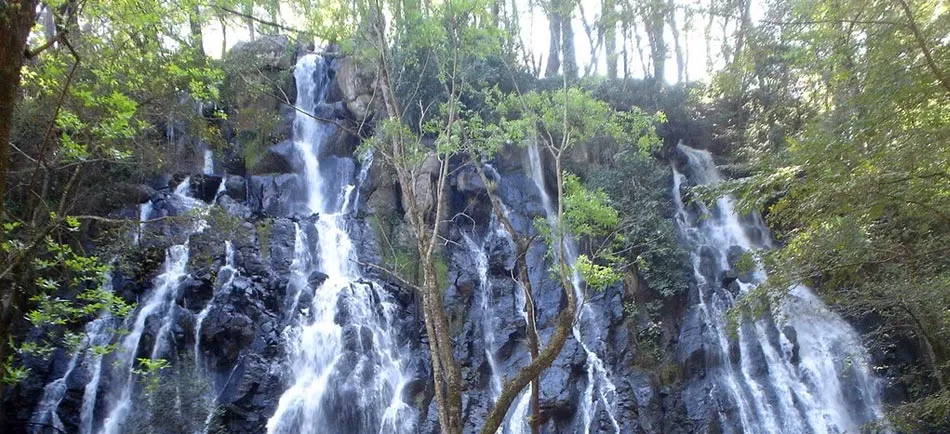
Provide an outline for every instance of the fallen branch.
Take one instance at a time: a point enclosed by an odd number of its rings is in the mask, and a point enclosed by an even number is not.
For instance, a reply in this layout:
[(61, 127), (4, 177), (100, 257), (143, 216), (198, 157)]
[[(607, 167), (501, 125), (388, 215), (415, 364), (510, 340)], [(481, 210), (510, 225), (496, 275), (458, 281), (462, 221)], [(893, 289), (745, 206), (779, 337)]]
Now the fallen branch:
[(398, 273), (386, 267), (377, 264), (369, 263), (358, 260), (352, 260), (359, 265), (368, 267), (382, 272), (397, 280), (401, 284), (412, 289), (421, 293), (422, 289), (418, 286), (401, 277)]

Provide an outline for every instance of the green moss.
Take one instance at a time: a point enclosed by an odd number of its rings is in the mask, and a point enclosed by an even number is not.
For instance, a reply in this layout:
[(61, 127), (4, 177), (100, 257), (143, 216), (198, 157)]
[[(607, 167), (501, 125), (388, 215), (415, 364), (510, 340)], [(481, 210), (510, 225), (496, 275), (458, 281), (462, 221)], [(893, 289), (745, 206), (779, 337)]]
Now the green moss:
[(678, 384), (682, 378), (682, 369), (677, 363), (668, 362), (661, 365), (657, 372), (656, 372), (661, 385), (668, 386)]
[(445, 289), (448, 285), (448, 264), (443, 254), (440, 252), (433, 255), (434, 266), (436, 274), (436, 279), (440, 288)]
[(393, 216), (368, 215), (367, 220), (376, 233), (379, 240), (380, 253), (384, 266), (395, 273), (401, 278), (415, 284), (420, 284), (421, 270), (419, 258), (415, 247), (399, 240), (395, 235), (397, 226), (401, 224), (401, 220)]
[(273, 219), (266, 219), (258, 222), (255, 227), (262, 257), (265, 258), (269, 257), (270, 237), (273, 230)]

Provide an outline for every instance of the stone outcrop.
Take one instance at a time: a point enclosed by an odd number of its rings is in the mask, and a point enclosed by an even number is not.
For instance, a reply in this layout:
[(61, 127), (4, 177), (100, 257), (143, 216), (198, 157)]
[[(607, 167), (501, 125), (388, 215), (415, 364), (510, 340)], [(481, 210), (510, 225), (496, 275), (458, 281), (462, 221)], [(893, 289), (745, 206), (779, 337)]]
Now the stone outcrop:
[(370, 69), (358, 64), (354, 58), (345, 57), (334, 60), (333, 68), (336, 72), (336, 85), (331, 91), (331, 101), (337, 99), (342, 101), (358, 123), (370, 120), (381, 106), (381, 96), (375, 94), (376, 87), (375, 80)]

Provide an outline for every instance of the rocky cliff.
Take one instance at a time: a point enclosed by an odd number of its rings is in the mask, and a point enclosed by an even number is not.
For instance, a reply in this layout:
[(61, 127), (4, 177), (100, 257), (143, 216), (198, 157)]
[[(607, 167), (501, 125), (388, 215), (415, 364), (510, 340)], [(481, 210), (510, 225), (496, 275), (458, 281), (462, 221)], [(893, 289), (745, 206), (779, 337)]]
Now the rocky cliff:
[[(319, 270), (302, 272), (300, 257), (335, 254), (317, 249), (301, 253), (301, 238), (315, 242), (331, 234), (319, 230), (321, 217), (308, 208), (307, 162), (295, 143), (301, 97), (292, 69), (305, 50), (275, 36), (237, 47), (231, 55), (229, 119), (215, 119), (230, 141), (214, 151), (212, 169), (198, 163), (203, 147), (194, 139), (196, 162), (150, 183), (144, 203), (129, 203), (114, 216), (146, 220), (135, 233), (136, 253), (116, 266), (110, 282), (114, 291), (143, 309), (154, 304), (155, 314), (143, 320), (131, 355), (113, 351), (103, 358), (90, 351), (75, 356), (59, 350), (50, 360), (30, 360), (31, 376), (16, 389), (16, 397), (7, 402), (6, 411), (19, 421), (37, 420), (38, 404), (60, 396), (44, 421), (56, 417), (64, 432), (265, 432), (295, 381), (300, 349), (290, 345), (301, 317), (312, 315), (313, 290), (332, 277)], [(712, 349), (702, 292), (735, 291), (744, 278), (702, 263), (709, 281), (657, 304), (647, 282), (634, 275), (586, 300), (576, 333), (541, 380), (542, 432), (589, 432), (658, 433), (743, 432), (738, 409), (719, 396), (718, 363), (738, 362), (745, 348)], [(383, 333), (356, 320), (357, 289), (391, 311), (373, 313), (385, 319), (387, 345), (398, 355), (399, 383), (397, 399), (406, 406), (407, 425), (391, 431), (438, 432), (421, 309), (411, 288), (366, 263), (412, 271), (413, 263), (396, 183), (386, 167), (354, 154), (379, 106), (372, 94), (373, 79), (351, 60), (324, 54), (328, 69), (316, 70), (329, 89), (312, 115), (328, 129), (315, 156), (328, 189), (346, 192), (339, 222), (352, 244), (359, 275), (335, 302), (333, 321), (341, 327), (338, 357), (324, 387), (332, 389), (325, 399), (323, 423), (316, 432), (349, 432), (367, 421), (359, 406), (384, 361), (367, 362), (370, 347), (382, 345)], [(467, 432), (477, 432), (491, 406), (499, 379), (512, 375), (528, 356), (520, 290), (512, 277), (515, 251), (492, 217), (485, 186), (473, 169), (459, 166), (451, 175), (451, 219), (441, 256), (446, 302), (467, 392), (463, 405)], [(489, 164), (496, 170), (498, 191), (518, 231), (533, 233), (535, 220), (545, 218), (544, 179), (522, 148), (510, 147)], [(558, 282), (549, 275), (544, 246), (537, 244), (529, 253), (542, 340), (551, 334), (556, 313), (565, 302)], [(261, 72), (269, 91), (251, 96), (241, 94), (242, 67)], [(150, 372), (115, 369), (126, 361), (159, 355), (170, 364)], [(112, 322), (112, 342), (124, 342), (135, 333), (135, 318)], [(171, 280), (172, 246), (186, 246), (184, 273)], [(760, 360), (756, 384), (768, 382), (770, 362)], [(119, 402), (134, 402), (121, 425), (115, 425)], [(656, 312), (650, 325), (632, 306), (649, 306)], [(788, 328), (771, 339), (799, 345)], [(34, 425), (22, 424), (4, 432), (46, 432)], [(157, 286), (173, 286), (165, 300), (153, 301)], [(508, 421), (504, 432), (522, 432), (522, 423)], [(50, 395), (49, 385), (60, 379), (63, 393)]]

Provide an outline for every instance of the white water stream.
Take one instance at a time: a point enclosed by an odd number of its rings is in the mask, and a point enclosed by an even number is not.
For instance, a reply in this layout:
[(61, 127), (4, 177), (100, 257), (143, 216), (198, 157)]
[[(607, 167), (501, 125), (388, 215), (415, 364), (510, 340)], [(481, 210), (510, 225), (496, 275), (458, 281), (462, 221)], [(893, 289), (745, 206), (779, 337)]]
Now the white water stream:
[(740, 220), (731, 197), (718, 198), (712, 210), (696, 202), (692, 208), (685, 206), (680, 188), (690, 180), (694, 184), (717, 184), (721, 179), (710, 153), (680, 145), (679, 149), (687, 158), (686, 170), (691, 179), (674, 167), (673, 195), (677, 210), (676, 223), (692, 248), (691, 257), (699, 295), (699, 309), (707, 325), (704, 338), (713, 353), (706, 355), (716, 382), (725, 389), (730, 402), (720, 408), (735, 407), (735, 412), (720, 411), (720, 415), (747, 434), (832, 434), (856, 432), (863, 424), (880, 419), (882, 414), (877, 381), (872, 375), (868, 356), (857, 333), (844, 321), (825, 306), (806, 286), (798, 285), (791, 289), (779, 308), (776, 317), (743, 322), (736, 332), (740, 361), (730, 356), (731, 339), (725, 316), (736, 298), (747, 293), (767, 277), (761, 266), (736, 279), (737, 295), (724, 287), (722, 274), (731, 269), (730, 256), (735, 257), (737, 252), (771, 248), (768, 230), (756, 216)]
[[(298, 222), (287, 315), (292, 319), (284, 332), (288, 352), (291, 383), (280, 399), (275, 413), (266, 424), (270, 434), (363, 433), (410, 433), (414, 428), (415, 413), (402, 399), (402, 391), (408, 380), (401, 361), (401, 351), (396, 342), (393, 325), (397, 306), (379, 286), (364, 279), (356, 263), (356, 254), (346, 228), (350, 194), (359, 187), (332, 172), (333, 165), (322, 167), (327, 160), (317, 158), (335, 126), (310, 117), (323, 102), (330, 81), (327, 62), (316, 54), (300, 57), (295, 69), (298, 114), (294, 123), (294, 142), (304, 165), (303, 178), (307, 188), (306, 208), (317, 215), (314, 224), (317, 240), (311, 240), (306, 229), (307, 221)], [(311, 278), (315, 271), (325, 274), (322, 284)]]
[[(585, 341), (582, 330), (586, 324), (585, 319), (593, 313), (585, 302), (584, 284), (579, 273), (573, 267), (578, 256), (577, 247), (570, 234), (566, 234), (564, 249), (572, 272), (573, 287), (579, 310), (573, 331), (573, 336), (586, 354), (586, 363), (587, 381), (581, 402), (580, 415), (582, 419), (580, 430), (585, 434), (590, 434), (598, 406), (602, 407), (615, 433), (619, 433), (620, 429), (615, 413), (616, 387), (612, 381), (604, 363), (596, 352), (592, 350)], [(557, 225), (557, 211), (545, 187), (543, 169), (540, 151), (536, 143), (532, 142), (527, 146), (532, 178), (539, 191), (548, 221), (552, 228)], [(586, 327), (587, 338), (595, 342), (602, 339), (596, 327)]]

